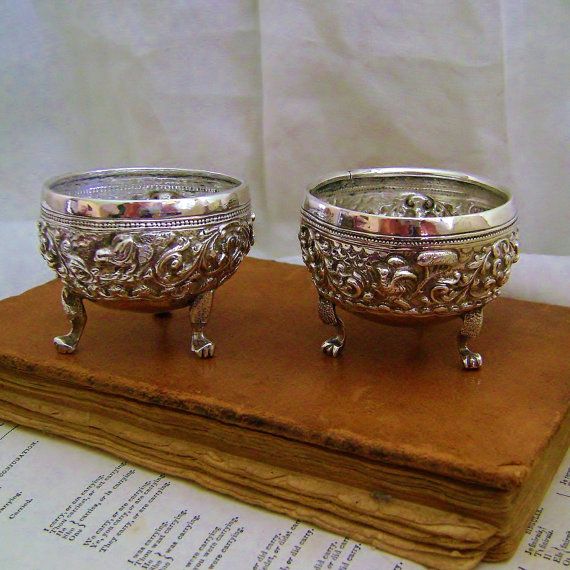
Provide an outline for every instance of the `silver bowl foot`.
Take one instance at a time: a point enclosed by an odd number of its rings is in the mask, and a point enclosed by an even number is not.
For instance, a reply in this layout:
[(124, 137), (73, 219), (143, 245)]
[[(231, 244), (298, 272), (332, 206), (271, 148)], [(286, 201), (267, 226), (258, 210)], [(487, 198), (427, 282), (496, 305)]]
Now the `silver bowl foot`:
[(481, 367), (483, 363), (482, 355), (465, 347), (464, 349), (460, 349), (460, 354), (462, 359), (463, 367), (468, 370), (477, 369)]
[(342, 341), (340, 341), (338, 337), (333, 337), (326, 340), (321, 346), (322, 351), (329, 356), (333, 357), (337, 357), (341, 355), (344, 345)]
[(334, 303), (322, 296), (319, 296), (318, 307), (318, 312), (321, 319), (325, 324), (334, 326), (336, 329), (337, 335), (325, 341), (321, 346), (322, 351), (329, 356), (334, 357), (340, 356), (343, 350), (345, 343), (345, 330), (343, 322), (337, 315)]
[(215, 348), (215, 344), (201, 333), (193, 333), (191, 341), (191, 349), (198, 357), (203, 358), (210, 358), (214, 356)]
[(56, 336), (53, 340), (54, 345), (58, 353), (63, 354), (70, 354), (75, 352), (78, 342), (78, 341), (73, 335), (67, 334), (69, 335)]
[(78, 295), (70, 290), (68, 287), (64, 286), (62, 290), (61, 299), (64, 311), (67, 316), (72, 328), (70, 332), (66, 335), (56, 336), (53, 340), (56, 350), (62, 354), (69, 354), (75, 351), (84, 329), (87, 319), (86, 311), (85, 311), (82, 298)]
[(191, 349), (199, 358), (210, 358), (214, 356), (215, 344), (204, 335), (204, 329), (207, 324), (213, 301), (213, 291), (208, 291), (197, 296), (192, 303), (190, 310), (191, 325), (192, 329), (191, 344)]
[(483, 363), (483, 358), (480, 354), (471, 350), (466, 346), (469, 339), (476, 338), (479, 334), (482, 328), (483, 322), (483, 310), (480, 308), (463, 315), (463, 325), (458, 335), (458, 345), (459, 353), (461, 357), (464, 369), (469, 370), (475, 370), (480, 368)]

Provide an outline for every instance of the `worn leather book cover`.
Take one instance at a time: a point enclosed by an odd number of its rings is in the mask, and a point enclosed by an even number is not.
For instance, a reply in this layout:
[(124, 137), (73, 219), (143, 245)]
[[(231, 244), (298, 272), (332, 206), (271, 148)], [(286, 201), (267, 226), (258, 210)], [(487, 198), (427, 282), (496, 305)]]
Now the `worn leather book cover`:
[(1, 418), (99, 447), (138, 464), (186, 478), (245, 501), (286, 514), (438, 569), (472, 568), (481, 560), (503, 560), (512, 554), (564, 454), (570, 438), (570, 358), (570, 309), (512, 300), (498, 300), (486, 308), (484, 332), (474, 345), (485, 357), (485, 366), (475, 373), (461, 370), (454, 341), (460, 321), (419, 328), (388, 327), (343, 312), (349, 337), (343, 357), (334, 360), (320, 353), (320, 344), (332, 332), (317, 319), (316, 294), (304, 267), (248, 259), (233, 278), (217, 291), (207, 334), (218, 344), (212, 360), (199, 360), (189, 353), (189, 313), (179, 309), (169, 318), (109, 310), (87, 302), (88, 324), (76, 354), (58, 355), (50, 340), (68, 329), (59, 301), (60, 285), (55, 281), (0, 302), (0, 414)]

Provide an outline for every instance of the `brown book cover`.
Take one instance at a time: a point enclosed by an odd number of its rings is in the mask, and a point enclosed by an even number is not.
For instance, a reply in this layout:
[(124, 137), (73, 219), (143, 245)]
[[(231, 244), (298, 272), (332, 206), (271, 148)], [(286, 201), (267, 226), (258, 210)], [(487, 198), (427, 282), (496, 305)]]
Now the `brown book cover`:
[(217, 292), (208, 333), (217, 342), (217, 357), (202, 362), (189, 354), (189, 314), (181, 309), (167, 318), (109, 310), (87, 303), (89, 323), (75, 355), (57, 355), (50, 339), (68, 329), (59, 301), (60, 284), (52, 282), (0, 303), (0, 417), (99, 447), (140, 464), (186, 478), (251, 503), (287, 514), (437, 568), (471, 568), (482, 559), (501, 560), (511, 555), (567, 447), (570, 434), (570, 363), (565, 352), (570, 343), (570, 309), (512, 300), (497, 300), (487, 308), (485, 325), (477, 346), (487, 361), (479, 372), (464, 372), (459, 365), (454, 342), (460, 320), (417, 329), (384, 326), (344, 313), (349, 337), (343, 357), (331, 360), (318, 349), (330, 331), (316, 316), (316, 294), (305, 268), (248, 258), (236, 275)]

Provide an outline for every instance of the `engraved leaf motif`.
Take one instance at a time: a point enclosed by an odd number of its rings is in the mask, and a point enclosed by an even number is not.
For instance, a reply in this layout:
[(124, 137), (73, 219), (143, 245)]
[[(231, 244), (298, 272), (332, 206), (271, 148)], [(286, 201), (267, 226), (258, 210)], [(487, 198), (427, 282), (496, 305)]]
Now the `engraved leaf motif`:
[(452, 266), (458, 263), (458, 256), (456, 252), (448, 250), (442, 251), (424, 251), (417, 255), (417, 264), (423, 267), (441, 265)]
[(153, 248), (149, 245), (144, 244), (139, 246), (138, 253), (139, 264), (143, 265), (147, 263), (151, 260), (153, 253)]

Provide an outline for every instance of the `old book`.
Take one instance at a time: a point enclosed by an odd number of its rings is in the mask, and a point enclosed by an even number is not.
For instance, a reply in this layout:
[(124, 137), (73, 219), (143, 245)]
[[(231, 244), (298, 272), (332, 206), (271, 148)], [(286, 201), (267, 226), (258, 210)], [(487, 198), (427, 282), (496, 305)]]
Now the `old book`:
[(319, 344), (330, 332), (317, 318), (315, 293), (305, 268), (248, 258), (236, 275), (218, 291), (208, 333), (217, 343), (217, 357), (203, 362), (190, 355), (188, 313), (177, 310), (170, 319), (110, 310), (87, 304), (89, 321), (76, 355), (58, 355), (50, 339), (68, 329), (59, 301), (60, 284), (53, 282), (0, 302), (0, 408), (1, 418), (96, 446), (144, 466), (182, 477), (233, 497), (283, 513), (438, 569), (471, 569), (481, 560), (502, 560), (511, 556), (565, 451), (570, 438), (570, 362), (566, 353), (570, 340), (570, 309), (501, 299), (487, 307), (484, 332), (476, 344), (487, 360), (479, 372), (464, 372), (459, 365), (454, 342), (459, 320), (421, 329), (388, 327), (344, 314), (349, 338), (344, 356), (335, 360), (320, 353)]

